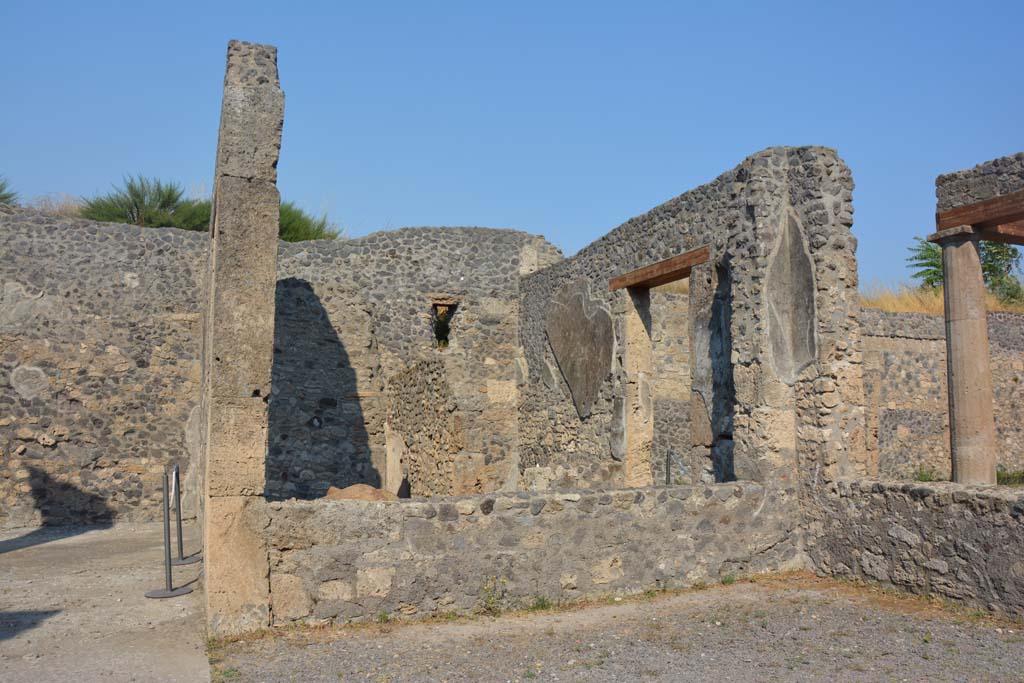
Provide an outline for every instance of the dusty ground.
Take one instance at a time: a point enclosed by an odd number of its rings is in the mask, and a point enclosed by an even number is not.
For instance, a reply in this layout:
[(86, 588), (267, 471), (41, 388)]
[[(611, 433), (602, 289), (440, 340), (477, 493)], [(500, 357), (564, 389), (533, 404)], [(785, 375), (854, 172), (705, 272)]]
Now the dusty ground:
[(273, 637), (227, 644), (212, 652), (214, 681), (250, 682), (263, 681), (354, 681), (378, 683), (484, 681), (833, 681), (997, 681), (1001, 683), (1024, 681), (1024, 625), (997, 621), (976, 613), (936, 605), (917, 598), (903, 598), (802, 575), (772, 579), (568, 611), (534, 613), (417, 624), (280, 632)]
[[(482, 681), (975, 681), (1024, 682), (1024, 626), (914, 598), (905, 598), (803, 575), (785, 577), (573, 609), (424, 623), (278, 631), (267, 637), (227, 644), (211, 652), (213, 681), (355, 681), (376, 683)], [(162, 532), (157, 524), (101, 530), (48, 530), (0, 535), (0, 682), (9, 683), (56, 681), (210, 681), (202, 640), (201, 593), (167, 601), (145, 600), (143, 591), (161, 585)], [(176, 570), (180, 582), (192, 580), (200, 573), (197, 565)], [(195, 548), (194, 533), (186, 547)]]
[[(201, 592), (169, 600), (150, 600), (143, 597), (144, 591), (163, 586), (161, 525), (137, 525), (98, 530), (45, 528), (34, 531), (6, 532), (0, 535), (0, 680), (4, 683), (71, 681), (76, 683), (137, 681), (196, 682), (209, 681), (209, 668), (204, 652)], [(197, 579), (201, 565), (176, 568), (175, 584)], [(197, 549), (196, 534), (189, 528), (185, 551)]]

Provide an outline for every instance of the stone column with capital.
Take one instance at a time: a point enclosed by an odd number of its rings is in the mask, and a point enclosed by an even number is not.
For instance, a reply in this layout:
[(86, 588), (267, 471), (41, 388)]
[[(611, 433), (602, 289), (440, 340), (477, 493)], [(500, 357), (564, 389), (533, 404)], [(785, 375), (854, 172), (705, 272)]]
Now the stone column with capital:
[(996, 483), (996, 445), (985, 295), (986, 291), (980, 256), (980, 241), (968, 227), (961, 231), (943, 231), (951, 234), (935, 241), (941, 245), (943, 258), (948, 398), (953, 481), (966, 484), (988, 485)]

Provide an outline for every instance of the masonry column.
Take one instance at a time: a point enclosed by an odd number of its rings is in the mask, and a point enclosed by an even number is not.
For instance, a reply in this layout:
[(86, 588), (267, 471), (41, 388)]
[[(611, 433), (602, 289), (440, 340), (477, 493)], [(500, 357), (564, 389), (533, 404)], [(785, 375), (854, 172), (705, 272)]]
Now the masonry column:
[(268, 406), (273, 353), (277, 242), (280, 198), (275, 182), (283, 119), (284, 96), (279, 87), (275, 47), (234, 41), (229, 42), (216, 163), (204, 317), (203, 384), (205, 487), (204, 549), (207, 622), (212, 635), (228, 635), (265, 627), (269, 624), (269, 567), (262, 534), (266, 514), (264, 492), (268, 426)]
[(980, 258), (980, 243), (977, 236), (962, 233), (938, 240), (943, 254), (948, 396), (953, 481), (968, 484), (996, 484), (995, 430), (993, 414), (993, 400), (985, 303), (985, 289)]
[(650, 334), (650, 292), (649, 288), (631, 287), (627, 289), (630, 301), (627, 305), (625, 317), (625, 369), (627, 377), (626, 396), (626, 450), (624, 466), (624, 478), (626, 487), (653, 486), (652, 458), (654, 429), (653, 416), (653, 398), (650, 384), (653, 373), (653, 349)]

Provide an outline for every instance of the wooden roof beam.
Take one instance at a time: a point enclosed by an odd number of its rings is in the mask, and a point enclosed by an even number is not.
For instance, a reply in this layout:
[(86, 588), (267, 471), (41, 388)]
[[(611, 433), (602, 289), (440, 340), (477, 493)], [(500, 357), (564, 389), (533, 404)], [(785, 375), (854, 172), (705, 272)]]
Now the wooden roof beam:
[(968, 236), (976, 236), (982, 240), (1024, 246), (1024, 220), (985, 228), (968, 225), (962, 225), (942, 230), (929, 236), (927, 241), (934, 242), (940, 242), (945, 239), (961, 235)]
[(710, 258), (710, 250), (708, 246), (704, 246), (670, 258), (626, 273), (613, 278), (609, 282), (609, 292), (628, 287), (650, 288), (688, 277), (693, 267), (707, 262)]
[(976, 229), (994, 228), (1024, 220), (1024, 190), (1019, 191), (945, 211), (936, 213), (936, 232), (940, 233), (945, 230), (962, 226), (971, 226)]

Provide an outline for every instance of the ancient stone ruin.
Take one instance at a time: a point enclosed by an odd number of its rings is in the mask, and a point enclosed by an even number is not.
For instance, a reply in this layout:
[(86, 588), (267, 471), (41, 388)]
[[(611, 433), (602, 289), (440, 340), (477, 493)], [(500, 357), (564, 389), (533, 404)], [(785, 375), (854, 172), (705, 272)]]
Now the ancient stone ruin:
[[(820, 147), (773, 147), (750, 156), (728, 172), (619, 226), (569, 259), (540, 235), (480, 228), (406, 228), (349, 240), (284, 244), (275, 239), (279, 198), (275, 183), (284, 111), (274, 47), (232, 41), (228, 49), (210, 234), (103, 224), (1, 207), (3, 299), (0, 309), (0, 498), (1, 525), (156, 519), (160, 473), (173, 462), (183, 467), (187, 504), (203, 524), (208, 629), (219, 636), (304, 620), (363, 621), (383, 612), (412, 617), (475, 609), (485, 597), (513, 604), (539, 594), (565, 599), (692, 585), (729, 575), (809, 568), (1024, 614), (1024, 496), (1010, 489), (906, 481), (921, 466), (951, 475), (943, 319), (860, 310), (853, 228), (853, 178), (835, 151)], [(1024, 362), (1021, 318), (1002, 314), (973, 318), (990, 343), (992, 437), (979, 456), (1007, 469), (1024, 469), (1020, 383)], [(1024, 153), (937, 180), (941, 211), (1022, 191)], [(327, 490), (359, 484), (390, 492), (394, 500), (327, 499)]]

